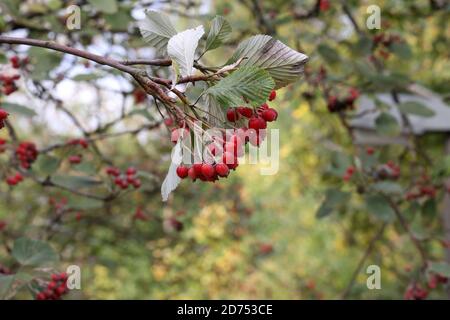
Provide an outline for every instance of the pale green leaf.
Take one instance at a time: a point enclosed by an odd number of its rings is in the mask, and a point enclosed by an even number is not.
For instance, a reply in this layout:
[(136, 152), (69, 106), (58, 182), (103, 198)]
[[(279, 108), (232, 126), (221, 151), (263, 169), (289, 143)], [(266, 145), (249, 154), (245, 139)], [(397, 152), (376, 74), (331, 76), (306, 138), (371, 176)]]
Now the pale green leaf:
[(206, 93), (212, 95), (222, 106), (237, 106), (244, 103), (246, 98), (253, 106), (258, 106), (265, 102), (272, 89), (274, 88), (275, 83), (267, 71), (254, 66), (252, 67), (242, 67), (232, 73), (207, 90)]
[(149, 43), (153, 47), (161, 54), (166, 54), (167, 45), (170, 38), (177, 34), (176, 30), (171, 23), (169, 17), (164, 13), (151, 10), (147, 10), (146, 13), (146, 18), (139, 23), (140, 31), (145, 41)]
[(168, 40), (167, 50), (169, 57), (175, 61), (181, 75), (184, 76), (188, 76), (192, 75), (193, 71), (193, 67), (195, 56), (195, 52), (198, 46), (198, 42), (203, 35), (205, 31), (201, 25), (193, 29), (189, 29), (181, 32), (170, 38), (169, 42)]
[(2, 108), (3, 109), (7, 111), (11, 114), (17, 114), (22, 115), (27, 117), (31, 117), (36, 115), (36, 113), (34, 110), (22, 105), (11, 103), (4, 102), (1, 106)]
[(58, 260), (58, 257), (54, 250), (45, 242), (39, 240), (35, 240), (26, 238), (18, 238), (14, 243), (11, 255), (22, 265), (25, 266), (48, 266), (52, 263)]
[(431, 117), (435, 115), (435, 112), (427, 107), (421, 103), (413, 101), (407, 101), (409, 102), (405, 102), (398, 105), (399, 110), (403, 113), (408, 114), (424, 117)]
[(231, 33), (232, 29), (231, 26), (227, 20), (221, 16), (216, 16), (211, 23), (211, 27), (208, 34), (206, 41), (205, 52), (211, 50), (215, 49), (225, 42), (228, 37)]
[(305, 55), (292, 49), (281, 42), (267, 35), (256, 35), (240, 43), (236, 51), (233, 56), (227, 64), (235, 62), (242, 58), (247, 58), (241, 62), (241, 66), (256, 66), (269, 72), (270, 76), (275, 80), (275, 90), (298, 80), (303, 73), (305, 63), (308, 61), (308, 57)]
[(105, 13), (110, 14), (116, 13), (118, 9), (117, 2), (116, 0), (88, 0), (88, 2), (98, 10)]

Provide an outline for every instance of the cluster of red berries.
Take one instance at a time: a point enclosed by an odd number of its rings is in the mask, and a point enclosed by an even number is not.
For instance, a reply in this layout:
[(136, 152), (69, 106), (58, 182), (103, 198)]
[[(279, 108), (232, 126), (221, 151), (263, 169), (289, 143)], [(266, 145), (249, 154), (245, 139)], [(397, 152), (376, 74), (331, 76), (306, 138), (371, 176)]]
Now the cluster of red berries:
[(401, 170), (400, 172), (400, 167), (393, 162), (392, 161), (388, 161), (387, 163), (382, 165), (377, 169), (376, 173), (376, 177), (381, 180), (392, 179), (390, 180), (395, 180), (399, 178), (400, 176)]
[(7, 119), (9, 115), (9, 113), (3, 109), (0, 108), (0, 129), (2, 129), (5, 125), (4, 123)]
[(345, 97), (341, 98), (335, 95), (330, 95), (328, 98), (327, 107), (329, 111), (330, 112), (335, 113), (333, 112), (338, 112), (346, 110), (353, 110), (354, 108), (354, 104), (355, 100), (359, 97), (359, 92), (358, 90), (354, 88), (350, 88), (348, 93)]
[(30, 142), (23, 142), (21, 143), (20, 143), (15, 152), (17, 157), (18, 158), (20, 162), (20, 166), (24, 169), (29, 169), (34, 161), (36, 160), (38, 155), (38, 151), (34, 143)]
[(425, 289), (419, 284), (418, 283), (414, 283), (414, 284), (409, 285), (404, 295), (404, 299), (407, 300), (423, 300), (427, 298), (429, 292)]
[(439, 274), (436, 274), (434, 273), (430, 275), (428, 281), (428, 287), (431, 289), (436, 289), (439, 284), (443, 284), (444, 285), (448, 283), (448, 278)]
[(73, 139), (68, 142), (67, 145), (73, 146), (77, 146), (78, 145), (85, 149), (87, 149), (89, 144), (87, 140), (85, 139), (80, 138), (78, 139)]
[(376, 34), (373, 38), (373, 43), (376, 49), (377, 47), (378, 49), (378, 53), (382, 58), (387, 59), (388, 59), (390, 55), (389, 51), (385, 50), (390, 48), (392, 44), (402, 42), (402, 39), (397, 35), (388, 34), (384, 33), (378, 33), (380, 34)]
[(344, 175), (342, 179), (347, 182), (351, 180), (352, 177), (356, 170), (354, 166), (349, 166), (346, 170)]
[(114, 177), (114, 184), (124, 190), (128, 188), (131, 185), (135, 188), (137, 189), (141, 187), (141, 181), (140, 179), (136, 177), (137, 170), (133, 167), (128, 167), (124, 174), (121, 174), (120, 170), (118, 168), (114, 167), (109, 167), (106, 169), (106, 173), (111, 176)]
[[(244, 155), (244, 147), (247, 142), (255, 146), (259, 146), (261, 142), (265, 137), (264, 129), (267, 129), (267, 122), (271, 122), (276, 120), (278, 115), (275, 109), (270, 108), (266, 102), (259, 107), (255, 109), (248, 107), (244, 107), (230, 108), (226, 114), (228, 121), (236, 123), (241, 117), (248, 118), (248, 127), (244, 127), (232, 130), (228, 130), (219, 137), (214, 137), (214, 141), (206, 146), (209, 153), (212, 157), (211, 161), (205, 161), (201, 163), (195, 163), (190, 167), (183, 164), (179, 165), (176, 171), (179, 178), (184, 179), (188, 177), (194, 181), (199, 180), (213, 182), (219, 179), (228, 177), (230, 170), (235, 170), (238, 166), (238, 158)], [(189, 133), (188, 127), (179, 125), (181, 128), (172, 129), (171, 140), (174, 144), (182, 137), (186, 137)], [(276, 91), (272, 91), (267, 99), (272, 102), (276, 97)]]
[(436, 198), (437, 188), (431, 183), (430, 178), (428, 175), (422, 175), (416, 186), (410, 191), (406, 194), (406, 200), (415, 200), (423, 197), (432, 198)]
[[(0, 82), (2, 83), (2, 87), (1, 92), (6, 95), (10, 95), (18, 89), (16, 83), (14, 82), (20, 79), (20, 74), (16, 73), (6, 74), (2, 73), (1, 75), (0, 73)], [(21, 59), (17, 56), (14, 56), (10, 58), (10, 63), (13, 69), (18, 69), (28, 63), (28, 58)]]
[(51, 274), (51, 280), (43, 290), (39, 292), (36, 296), (36, 300), (59, 300), (64, 294), (68, 293), (67, 282), (68, 277), (66, 273), (62, 273), (58, 274)]
[(434, 274), (434, 273), (429, 276), (427, 285), (429, 290), (427, 288), (423, 288), (419, 283), (414, 283), (409, 285), (404, 295), (404, 299), (409, 300), (423, 300), (427, 298), (430, 290), (436, 289), (440, 283), (441, 284), (446, 285), (448, 282), (448, 278), (439, 274)]
[[(277, 120), (278, 114), (276, 110), (268, 106), (266, 102), (259, 107), (255, 110), (251, 108), (242, 106), (236, 108), (232, 108), (228, 109), (226, 115), (228, 121), (232, 122), (236, 122), (242, 117), (248, 118), (248, 128), (253, 129), (257, 131), (261, 129), (267, 129), (267, 122), (271, 122)], [(273, 101), (276, 97), (276, 91), (272, 90), (268, 98), (269, 101)]]
[(20, 173), (16, 173), (14, 176), (10, 176), (6, 178), (6, 183), (10, 186), (14, 186), (18, 184), (23, 181), (24, 178), (23, 177)]
[(27, 65), (29, 63), (29, 59), (30, 58), (26, 57), (22, 59), (18, 56), (12, 56), (9, 60), (11, 65), (14, 69), (18, 69), (22, 67)]

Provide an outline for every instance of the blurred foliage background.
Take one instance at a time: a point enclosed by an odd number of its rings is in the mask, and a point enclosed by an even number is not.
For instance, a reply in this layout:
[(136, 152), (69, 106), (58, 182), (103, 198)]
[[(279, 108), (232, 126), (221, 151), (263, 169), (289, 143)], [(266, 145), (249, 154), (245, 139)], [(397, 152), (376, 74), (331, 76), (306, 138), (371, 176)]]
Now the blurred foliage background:
[[(256, 165), (242, 165), (230, 178), (214, 184), (182, 183), (168, 203), (162, 203), (159, 188), (168, 166), (171, 145), (167, 128), (162, 123), (157, 128), (100, 140), (83, 152), (83, 162), (75, 167), (67, 163), (67, 157), (75, 152), (69, 148), (58, 149), (50, 155), (58, 160), (58, 174), (65, 176), (82, 175), (107, 179), (104, 170), (106, 164), (113, 164), (124, 170), (131, 165), (138, 168), (143, 187), (105, 204), (61, 189), (38, 184), (30, 178), (12, 189), (3, 182), (0, 187), (0, 220), (6, 224), (0, 231), (0, 266), (18, 273), (18, 267), (10, 253), (14, 240), (22, 236), (47, 241), (61, 257), (52, 267), (62, 272), (68, 265), (80, 265), (82, 273), (82, 289), (70, 293), (66, 299), (333, 299), (341, 297), (359, 299), (400, 299), (420, 268), (420, 258), (409, 238), (395, 222), (389, 224), (358, 270), (358, 264), (383, 222), (368, 212), (357, 195), (323, 219), (317, 219), (316, 214), (330, 186), (356, 195), (355, 186), (347, 183), (332, 169), (340, 155), (348, 156), (355, 148), (338, 115), (328, 112), (326, 87), (337, 95), (344, 94), (350, 86), (368, 94), (380, 91), (402, 90), (406, 83), (420, 83), (447, 99), (450, 70), (448, 51), (449, 27), (449, 7), (437, 1), (376, 1), (381, 8), (382, 30), (366, 30), (367, 8), (373, 1), (306, 1), (284, 0), (264, 1), (244, 0), (222, 1), (67, 1), (53, 0), (31, 1), (1, 0), (0, 32), (12, 35), (56, 40), (94, 52), (122, 59), (151, 58), (154, 53), (146, 47), (136, 27), (136, 20), (143, 18), (143, 9), (151, 8), (168, 12), (179, 30), (207, 22), (217, 14), (225, 17), (233, 27), (232, 37), (225, 47), (207, 53), (202, 59), (205, 65), (221, 65), (243, 38), (260, 33), (270, 34), (310, 57), (306, 78), (279, 91), (273, 106), (280, 112), (275, 127), (280, 129), (280, 167), (277, 175), (263, 176)], [(159, 122), (161, 118), (152, 101), (137, 102), (134, 84), (116, 71), (44, 49), (3, 46), (0, 55), (6, 61), (13, 52), (30, 58), (31, 69), (16, 93), (1, 100), (25, 107), (14, 115), (13, 122), (20, 140), (33, 140), (40, 149), (84, 134), (70, 116), (74, 114), (87, 131), (128, 114), (104, 133), (120, 132)], [(443, 146), (446, 138), (442, 133), (420, 137), (420, 147), (434, 162), (421, 164), (428, 175), (440, 180), (450, 168)], [(436, 199), (435, 209), (420, 226), (420, 232), (429, 234), (425, 247), (435, 260), (444, 259), (439, 207), (444, 191)], [(413, 156), (403, 154), (403, 146), (387, 145), (376, 149), (378, 163), (392, 160), (406, 168), (404, 185), (423, 172), (408, 168)], [(390, 51), (385, 59), (372, 49), (372, 37), (380, 32), (398, 35), (405, 42)], [(82, 15), (81, 30), (68, 31), (64, 26), (66, 7), (72, 4), (80, 5)], [(374, 263), (382, 269), (382, 290), (367, 290), (365, 268)], [(17, 287), (14, 298), (30, 298), (35, 292), (31, 286)], [(32, 170), (46, 174), (52, 161), (47, 158), (35, 164)], [(5, 178), (9, 169), (8, 156), (0, 153), (0, 171)], [(383, 71), (376, 73), (368, 62), (372, 55), (381, 61)], [(325, 69), (327, 75), (323, 86), (311, 84)], [(430, 298), (445, 298), (444, 288), (430, 292)], [(102, 194), (101, 186), (87, 189), (90, 194)], [(165, 75), (165, 68), (153, 68), (156, 74)], [(20, 272), (36, 275), (30, 269), (21, 267)], [(144, 213), (144, 218), (135, 217), (139, 207)], [(8, 132), (2, 129), (0, 137), (9, 139)]]

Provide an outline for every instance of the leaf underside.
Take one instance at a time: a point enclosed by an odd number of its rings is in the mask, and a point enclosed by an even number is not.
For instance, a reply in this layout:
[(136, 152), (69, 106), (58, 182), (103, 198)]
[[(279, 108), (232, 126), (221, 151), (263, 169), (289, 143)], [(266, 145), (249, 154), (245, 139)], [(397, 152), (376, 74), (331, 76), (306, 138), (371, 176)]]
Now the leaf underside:
[(235, 53), (227, 64), (235, 62), (240, 58), (246, 58), (241, 64), (241, 66), (257, 66), (268, 71), (270, 75), (275, 81), (275, 89), (278, 89), (298, 80), (303, 73), (304, 65), (308, 60), (307, 56), (290, 48), (281, 42), (267, 35), (256, 35), (240, 43)]

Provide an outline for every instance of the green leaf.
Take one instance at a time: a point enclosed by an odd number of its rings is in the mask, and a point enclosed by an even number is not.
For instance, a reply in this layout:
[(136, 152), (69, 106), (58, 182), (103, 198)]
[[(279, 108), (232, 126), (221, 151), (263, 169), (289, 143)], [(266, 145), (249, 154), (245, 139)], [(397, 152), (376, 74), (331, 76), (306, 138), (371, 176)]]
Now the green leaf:
[(92, 187), (101, 184), (102, 182), (93, 178), (84, 176), (55, 176), (50, 180), (54, 183), (68, 188), (75, 189), (87, 187)]
[(376, 183), (372, 186), (375, 191), (381, 192), (387, 194), (403, 194), (404, 191), (402, 187), (398, 184), (393, 182), (387, 181), (382, 181)]
[(206, 41), (205, 52), (211, 50), (218, 48), (221, 44), (225, 42), (229, 35), (231, 34), (232, 30), (231, 26), (227, 20), (221, 16), (217, 16), (212, 20), (211, 25)]
[(39, 156), (38, 159), (33, 167), (33, 170), (36, 170), (41, 173), (47, 176), (51, 175), (55, 172), (56, 172), (59, 167), (60, 163), (60, 161), (58, 158), (44, 154), (44, 155)]
[(391, 51), (401, 59), (409, 59), (412, 57), (412, 53), (411, 49), (407, 43), (403, 42), (395, 42), (389, 47), (390, 51)]
[(349, 201), (350, 197), (350, 193), (341, 191), (336, 189), (330, 189), (326, 191), (325, 198), (318, 210), (317, 209), (316, 216), (318, 218), (322, 218), (332, 213), (333, 211), (338, 209), (344, 205)]
[(17, 114), (22, 115), (27, 117), (31, 117), (36, 115), (36, 112), (33, 110), (25, 106), (13, 103), (9, 103), (5, 102), (1, 105), (2, 108), (12, 114)]
[(366, 210), (367, 209), (369, 213), (380, 220), (388, 222), (393, 220), (395, 216), (395, 213), (386, 198), (381, 195), (369, 195), (365, 197)]
[(212, 95), (222, 106), (237, 106), (246, 102), (242, 99), (245, 98), (254, 106), (258, 106), (265, 102), (271, 91), (274, 87), (275, 83), (267, 71), (264, 70), (257, 67), (241, 67), (225, 78), (221, 80), (216, 84), (208, 89), (205, 93)]
[(388, 136), (397, 136), (400, 134), (401, 130), (400, 126), (397, 121), (395, 117), (386, 112), (382, 112), (377, 118), (375, 121), (376, 128), (377, 132), (381, 135)]
[(38, 240), (34, 240), (27, 238), (18, 238), (14, 243), (12, 251), (12, 255), (21, 265), (26, 266), (32, 266), (36, 267), (41, 266), (48, 266), (52, 263), (57, 261), (58, 257), (54, 250), (46, 243), (42, 241)]
[(115, 0), (88, 0), (88, 2), (92, 5), (98, 10), (105, 13), (110, 14), (116, 13), (118, 9), (117, 1)]
[(146, 13), (146, 19), (140, 22), (139, 27), (140, 27), (140, 31), (145, 41), (149, 43), (153, 47), (161, 54), (166, 54), (167, 45), (170, 38), (177, 34), (176, 30), (171, 23), (169, 17), (164, 13), (151, 10), (147, 10)]
[(432, 272), (448, 278), (450, 278), (450, 264), (449, 264), (445, 262), (432, 262), (431, 264), (430, 262), (429, 268), (428, 270)]
[(437, 212), (437, 205), (435, 200), (433, 199), (429, 199), (423, 204), (422, 211), (425, 217), (426, 216), (432, 217), (436, 216)]
[(15, 275), (8, 275), (0, 274), (0, 299), (5, 297), (11, 288), (13, 284), (15, 279)]
[(85, 197), (70, 197), (68, 203), (68, 207), (69, 207), (76, 210), (81, 210), (98, 209), (103, 207), (104, 206), (104, 202), (99, 200), (87, 198)]
[(28, 51), (28, 55), (33, 66), (33, 69), (31, 75), (32, 79), (39, 81), (43, 80), (48, 79), (49, 72), (59, 66), (62, 58), (62, 56), (60, 53), (56, 53), (52, 51), (37, 47), (33, 47)]
[(340, 59), (339, 55), (337, 51), (331, 47), (325, 44), (320, 44), (317, 48), (318, 53), (327, 61), (330, 63), (335, 63), (340, 61)]
[(410, 114), (423, 117), (431, 117), (435, 115), (434, 111), (428, 108), (424, 105), (421, 103), (414, 101), (410, 101), (399, 104), (398, 107), (401, 112), (406, 114)]
[(226, 64), (231, 64), (242, 58), (247, 58), (242, 61), (240, 66), (256, 66), (268, 71), (270, 75), (275, 81), (275, 90), (298, 80), (303, 73), (304, 65), (309, 60), (307, 56), (290, 48), (281, 42), (267, 35), (256, 35), (240, 43), (232, 57)]
[(195, 56), (195, 52), (198, 46), (198, 42), (203, 35), (204, 31), (203, 26), (200, 25), (194, 29), (189, 29), (181, 32), (170, 38), (168, 42), (167, 49), (168, 54), (171, 59), (175, 61), (181, 75), (184, 76), (188, 76), (192, 75), (193, 71), (193, 67)]
[(361, 37), (360, 37), (356, 44), (354, 46), (354, 50), (357, 54), (362, 55), (367, 55), (371, 53), (373, 43), (371, 39), (368, 37), (363, 36)]
[(90, 73), (86, 74), (80, 74), (73, 77), (72, 80), (77, 81), (90, 81), (99, 79), (103, 77), (103, 75), (95, 73)]

